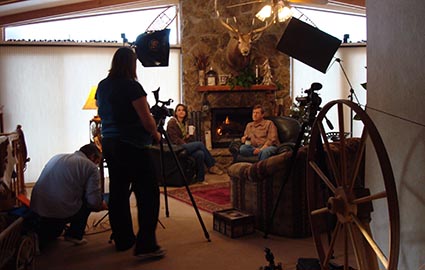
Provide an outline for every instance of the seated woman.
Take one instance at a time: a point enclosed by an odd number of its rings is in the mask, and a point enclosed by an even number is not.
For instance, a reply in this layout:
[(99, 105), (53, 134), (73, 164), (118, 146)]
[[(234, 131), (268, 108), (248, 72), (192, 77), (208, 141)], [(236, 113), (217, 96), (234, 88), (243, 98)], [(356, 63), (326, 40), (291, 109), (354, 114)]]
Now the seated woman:
[(172, 144), (181, 145), (196, 161), (197, 166), (196, 179), (199, 182), (205, 182), (205, 174), (204, 163), (207, 167), (209, 172), (215, 174), (221, 175), (224, 172), (218, 168), (215, 164), (215, 160), (202, 142), (198, 141), (194, 141), (193, 135), (188, 134), (187, 115), (187, 110), (186, 106), (182, 104), (178, 104), (175, 109), (174, 116), (168, 121), (167, 128), (167, 132), (169, 136), (170, 140)]

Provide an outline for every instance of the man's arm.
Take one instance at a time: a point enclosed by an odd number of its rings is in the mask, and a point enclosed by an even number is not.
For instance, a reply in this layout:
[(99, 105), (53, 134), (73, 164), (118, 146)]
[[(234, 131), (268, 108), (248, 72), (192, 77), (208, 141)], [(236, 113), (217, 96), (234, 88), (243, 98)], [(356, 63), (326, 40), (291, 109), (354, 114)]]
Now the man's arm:
[(249, 137), (250, 131), (250, 123), (248, 123), (245, 128), (244, 133), (244, 134), (241, 138), (241, 142), (244, 143), (245, 143), (248, 137)]
[(277, 129), (273, 122), (270, 119), (269, 122), (270, 120), (267, 133), (267, 139), (263, 146), (261, 150), (262, 150), (267, 147), (270, 146), (279, 144)]
[(100, 186), (100, 174), (98, 169), (96, 165), (92, 164), (95, 166), (88, 165), (90, 166), (86, 169), (89, 170), (88, 174), (88, 178), (86, 184), (86, 191), (85, 198), (87, 202), (89, 208), (94, 211), (99, 211), (104, 210), (105, 205), (107, 204), (103, 202), (101, 189)]

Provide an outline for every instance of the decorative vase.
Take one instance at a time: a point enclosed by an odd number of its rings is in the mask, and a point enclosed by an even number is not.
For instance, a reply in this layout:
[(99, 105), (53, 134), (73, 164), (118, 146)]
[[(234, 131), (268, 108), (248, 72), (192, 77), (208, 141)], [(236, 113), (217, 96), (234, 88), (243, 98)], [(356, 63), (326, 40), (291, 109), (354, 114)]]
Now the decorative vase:
[(205, 86), (205, 70), (198, 70), (198, 80), (199, 86)]

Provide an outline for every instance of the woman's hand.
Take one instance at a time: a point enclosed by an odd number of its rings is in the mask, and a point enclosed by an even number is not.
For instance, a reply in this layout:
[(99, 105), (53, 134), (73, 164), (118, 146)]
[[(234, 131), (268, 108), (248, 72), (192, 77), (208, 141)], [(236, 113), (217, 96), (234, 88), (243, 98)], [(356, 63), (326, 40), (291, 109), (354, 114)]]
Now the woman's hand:
[(155, 142), (158, 143), (159, 143), (161, 139), (161, 135), (157, 130), (152, 136)]

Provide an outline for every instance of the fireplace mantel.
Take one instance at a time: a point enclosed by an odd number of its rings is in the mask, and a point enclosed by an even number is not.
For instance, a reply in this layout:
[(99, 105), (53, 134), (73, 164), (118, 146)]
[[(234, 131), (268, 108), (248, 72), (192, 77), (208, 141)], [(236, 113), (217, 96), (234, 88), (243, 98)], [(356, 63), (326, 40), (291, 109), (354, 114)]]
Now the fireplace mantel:
[(200, 92), (210, 92), (239, 91), (276, 91), (278, 90), (276, 85), (253, 85), (249, 88), (245, 88), (240, 86), (235, 86), (232, 90), (230, 86), (224, 85), (220, 85), (218, 86), (197, 86), (196, 90)]

